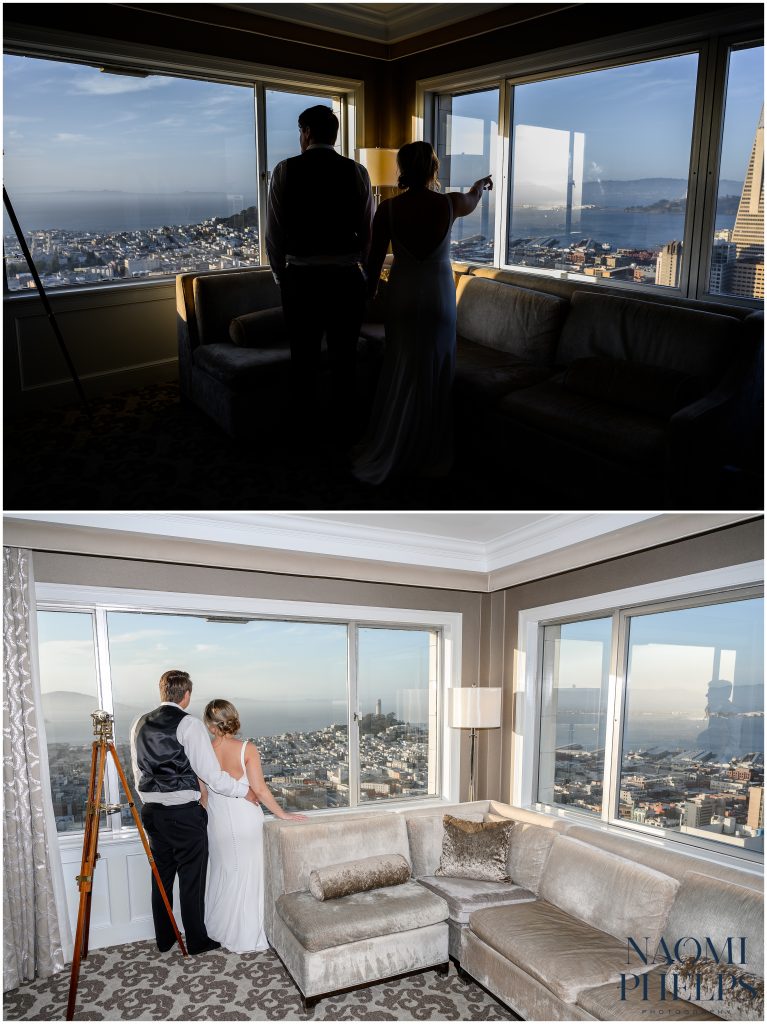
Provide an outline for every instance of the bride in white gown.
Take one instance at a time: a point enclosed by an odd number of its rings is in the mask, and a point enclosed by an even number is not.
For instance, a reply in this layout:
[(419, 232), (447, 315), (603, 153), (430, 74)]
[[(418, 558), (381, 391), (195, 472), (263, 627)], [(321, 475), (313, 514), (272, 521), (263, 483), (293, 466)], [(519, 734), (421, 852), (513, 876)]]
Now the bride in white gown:
[(491, 175), (476, 181), (466, 193), (437, 193), (439, 162), (430, 143), (414, 141), (398, 151), (399, 187), (407, 191), (379, 205), (374, 221), (367, 276), (374, 294), (390, 241), (393, 255), (386, 297), (385, 354), (368, 433), (357, 452), (351, 471), (359, 480), (376, 485), (395, 473), (429, 476), (445, 476), (451, 468), (451, 395), (456, 349), (456, 293), (450, 257), (450, 239), (453, 220), (473, 213), (485, 189), (492, 189)]
[[(252, 742), (235, 738), (241, 724), (236, 708), (226, 700), (215, 700), (206, 705), (203, 720), (213, 738), (213, 749), (222, 769), (238, 780), (245, 775), (261, 804), (256, 805), (243, 799), (228, 798), (207, 789), (209, 860), (205, 898), (205, 923), (208, 935), (229, 951), (238, 953), (266, 950), (269, 944), (263, 928), (264, 904), (264, 876), (262, 831), (264, 819), (261, 803), (279, 819), (297, 821), (307, 820), (305, 815), (286, 813), (278, 804), (265, 782), (258, 751)], [(206, 790), (201, 783), (202, 797), (206, 800)]]

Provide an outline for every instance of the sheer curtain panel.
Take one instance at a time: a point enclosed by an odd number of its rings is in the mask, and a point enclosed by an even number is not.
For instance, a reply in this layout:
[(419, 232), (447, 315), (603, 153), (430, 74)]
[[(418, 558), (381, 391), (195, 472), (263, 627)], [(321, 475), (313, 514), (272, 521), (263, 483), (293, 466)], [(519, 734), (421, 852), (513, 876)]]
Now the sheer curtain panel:
[(43, 780), (47, 780), (47, 758), (42, 723), (39, 685), (35, 685), (33, 643), (34, 627), (33, 584), (30, 552), (8, 547), (3, 549), (4, 567), (3, 611), (4, 615), (3, 767), (4, 859), (3, 930), (3, 987), (5, 992), (37, 977), (46, 978), (65, 967), (57, 908), (57, 891), (53, 871), (61, 873), (51, 801)]

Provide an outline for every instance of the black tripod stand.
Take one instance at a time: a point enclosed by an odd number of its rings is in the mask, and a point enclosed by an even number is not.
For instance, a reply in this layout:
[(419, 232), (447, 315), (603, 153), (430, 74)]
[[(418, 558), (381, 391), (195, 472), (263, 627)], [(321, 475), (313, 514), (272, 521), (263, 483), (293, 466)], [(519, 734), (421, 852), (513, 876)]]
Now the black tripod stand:
[(75, 387), (84, 411), (91, 422), (92, 413), (81, 382), (58, 324), (25, 239), (6, 189), (3, 186), (3, 196), (5, 208), (34, 281), (40, 298)]
[(106, 711), (98, 710), (91, 714), (95, 734), (98, 738), (93, 743), (81, 868), (81, 873), (77, 877), (80, 897), (69, 992), (66, 1020), (70, 1022), (74, 1018), (81, 959), (87, 959), (92, 895), (93, 876), (97, 858), (98, 835), (101, 813), (114, 813), (120, 810), (122, 805), (113, 805), (102, 803), (102, 791), (106, 766), (107, 752), (111, 755), (149, 862), (153, 874), (166, 908), (182, 954), (187, 957), (187, 952), (175, 920), (169, 900), (156, 867), (140, 818), (133, 801), (127, 781), (115, 749), (112, 732), (113, 716)]

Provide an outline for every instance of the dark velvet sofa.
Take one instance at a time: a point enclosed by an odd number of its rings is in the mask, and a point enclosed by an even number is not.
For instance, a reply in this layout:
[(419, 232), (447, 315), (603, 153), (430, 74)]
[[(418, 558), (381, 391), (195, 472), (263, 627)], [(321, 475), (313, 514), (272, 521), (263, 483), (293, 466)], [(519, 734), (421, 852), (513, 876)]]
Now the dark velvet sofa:
[(744, 500), (760, 493), (761, 377), (763, 314), (688, 302), (672, 304), (498, 270), (478, 270), (458, 280), (458, 346), (455, 391), (459, 436), (469, 437), (496, 472), (522, 471), (524, 481), (548, 475), (552, 483), (585, 501), (591, 492), (603, 508), (612, 491), (616, 506), (663, 502), (668, 507), (730, 507), (738, 489)]

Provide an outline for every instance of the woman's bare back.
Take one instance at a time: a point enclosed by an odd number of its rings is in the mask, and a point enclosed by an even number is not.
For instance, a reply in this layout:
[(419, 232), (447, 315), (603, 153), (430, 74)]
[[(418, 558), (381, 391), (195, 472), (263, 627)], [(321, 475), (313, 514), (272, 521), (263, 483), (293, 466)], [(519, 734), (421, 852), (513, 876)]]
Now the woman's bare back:
[(227, 736), (213, 743), (213, 749), (222, 769), (235, 779), (240, 779), (243, 775), (241, 756), (243, 741)]
[(444, 238), (449, 227), (451, 216), (450, 200), (446, 196), (427, 189), (411, 190), (391, 200), (391, 225), (392, 233), (415, 259), (425, 259), (435, 251)]

